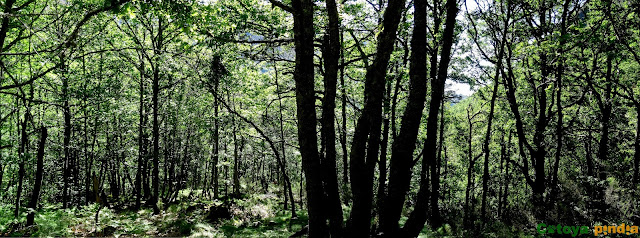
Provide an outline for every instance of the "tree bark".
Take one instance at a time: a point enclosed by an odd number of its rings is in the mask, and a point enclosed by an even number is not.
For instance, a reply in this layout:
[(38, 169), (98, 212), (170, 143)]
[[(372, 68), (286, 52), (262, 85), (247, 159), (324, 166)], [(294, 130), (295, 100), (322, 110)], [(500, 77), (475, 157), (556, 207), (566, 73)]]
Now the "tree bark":
[(66, 71), (65, 60), (64, 56), (61, 53), (60, 59), (61, 63), (62, 83), (62, 93), (64, 121), (63, 148), (64, 157), (63, 172), (63, 209), (68, 207), (69, 199), (69, 180), (71, 169), (71, 150), (70, 146), (71, 128), (71, 117), (69, 103), (69, 94), (68, 90), (69, 86), (67, 76), (65, 75)]
[(18, 219), (21, 204), (21, 200), (23, 187), (23, 182), (25, 171), (24, 165), (25, 161), (26, 154), (28, 150), (29, 144), (29, 140), (27, 132), (27, 122), (31, 116), (27, 108), (22, 124), (21, 122), (21, 143), (19, 149), (18, 154), (20, 158), (18, 174), (18, 185), (16, 193), (16, 200), (15, 204), (14, 217)]
[(343, 216), (338, 186), (338, 180), (336, 172), (336, 141), (335, 124), (336, 90), (341, 45), (339, 27), (340, 24), (338, 14), (336, 0), (326, 0), (327, 14), (329, 19), (323, 52), (325, 73), (324, 78), (324, 96), (322, 102), (321, 133), (321, 146), (324, 150), (325, 154), (321, 159), (321, 165), (324, 171), (323, 176), (324, 193), (326, 194), (328, 201), (326, 204), (330, 227), (330, 231), (331, 237), (342, 237)]
[(295, 67), (294, 74), (297, 112), (298, 130), (298, 138), (302, 159), (303, 169), (305, 173), (309, 220), (309, 237), (323, 237), (326, 233), (326, 218), (323, 209), (323, 205), (324, 193), (322, 185), (322, 177), (320, 160), (318, 150), (317, 142), (314, 81), (314, 66), (313, 59), (314, 51), (313, 40), (315, 35), (314, 30), (313, 10), (314, 4), (312, 0), (292, 0), (294, 23), (295, 49)]
[[(410, 186), (411, 174), (411, 169), (413, 166), (413, 154), (426, 99), (427, 86), (426, 59), (427, 48), (426, 47), (426, 14), (427, 0), (414, 0), (414, 24), (413, 35), (411, 43), (410, 78), (410, 85), (408, 102), (402, 117), (400, 132), (394, 140), (392, 146), (388, 192), (384, 200), (384, 205), (381, 211), (380, 221), (382, 230), (385, 235), (398, 234), (398, 224), (407, 193)], [(422, 214), (426, 217), (426, 213)]]
[[(158, 60), (153, 66), (152, 105), (153, 103), (153, 127), (152, 132), (153, 140), (152, 165), (153, 163), (152, 180), (152, 189), (153, 189), (151, 202), (154, 210), (154, 214), (158, 214), (160, 211), (157, 205), (160, 196), (159, 185), (160, 180), (159, 173), (159, 142), (160, 138), (159, 129), (159, 120), (158, 116), (159, 112), (158, 98), (160, 89), (159, 85), (160, 77), (160, 64)], [(161, 53), (163, 46), (163, 29), (164, 29), (162, 17), (158, 18), (158, 32), (155, 41), (154, 53), (157, 55)]]
[(634, 164), (633, 183), (637, 186), (640, 182), (640, 103), (639, 103), (635, 105), (635, 107), (637, 116), (636, 120), (636, 133), (634, 147)]
[(609, 144), (610, 126), (610, 122), (612, 110), (612, 104), (611, 100), (612, 86), (613, 83), (612, 78), (612, 55), (609, 53), (607, 53), (606, 67), (605, 84), (604, 100), (602, 100), (601, 115), (601, 138), (599, 143), (598, 156), (598, 160), (600, 164), (599, 173), (599, 178), (602, 180), (606, 179), (608, 169), (605, 163), (608, 163)]
[(483, 177), (483, 187), (481, 207), (481, 213), (482, 225), (484, 226), (487, 220), (486, 216), (487, 198), (489, 175), (489, 161), (490, 153), (489, 144), (491, 137), (491, 130), (495, 108), (495, 103), (498, 93), (500, 72), (501, 72), (503, 61), (504, 50), (507, 38), (509, 22), (511, 15), (511, 11), (507, 10), (506, 17), (504, 21), (504, 27), (498, 49), (496, 63), (496, 69), (493, 82), (494, 85), (490, 103), (490, 111), (487, 120), (488, 120), (483, 147), (484, 160)]
[[(426, 193), (419, 193), (416, 204), (425, 204), (429, 198), (429, 203), (431, 212), (430, 222), (432, 227), (436, 228), (441, 226), (443, 222), (439, 211), (440, 183), (439, 172), (437, 160), (437, 144), (438, 116), (441, 103), (444, 97), (444, 91), (448, 68), (451, 58), (451, 52), (455, 35), (454, 31), (456, 23), (456, 18), (458, 11), (456, 0), (450, 0), (446, 2), (446, 12), (445, 27), (442, 38), (442, 47), (440, 55), (440, 61), (438, 65), (438, 70), (437, 77), (431, 81), (431, 99), (429, 109), (429, 116), (427, 120), (427, 137), (425, 143), (425, 158), (428, 161), (423, 161), (423, 167), (427, 167), (427, 163), (429, 163), (431, 178), (431, 188), (430, 195), (428, 198)], [(403, 228), (410, 236), (417, 236), (427, 220), (427, 216), (421, 214), (426, 214), (427, 208), (418, 205), (414, 209), (406, 224)], [(420, 183), (420, 190), (427, 189), (426, 181)]]
[(370, 232), (373, 189), (373, 172), (378, 158), (382, 119), (382, 102), (389, 59), (394, 47), (398, 26), (405, 5), (405, 0), (390, 0), (384, 14), (383, 29), (378, 36), (377, 52), (373, 63), (367, 70), (365, 78), (365, 103), (362, 114), (357, 121), (352, 143), (350, 158), (351, 185), (353, 198), (353, 205), (349, 220), (349, 236), (356, 237), (368, 237)]
[(34, 187), (31, 198), (29, 205), (28, 203), (28, 208), (32, 209), (27, 216), (27, 220), (26, 225), (28, 226), (33, 225), (35, 212), (37, 208), (38, 201), (40, 194), (41, 186), (43, 177), (44, 163), (43, 165), (45, 143), (47, 136), (47, 131), (46, 127), (41, 127), (41, 133), (40, 140), (37, 153), (36, 171), (35, 178)]

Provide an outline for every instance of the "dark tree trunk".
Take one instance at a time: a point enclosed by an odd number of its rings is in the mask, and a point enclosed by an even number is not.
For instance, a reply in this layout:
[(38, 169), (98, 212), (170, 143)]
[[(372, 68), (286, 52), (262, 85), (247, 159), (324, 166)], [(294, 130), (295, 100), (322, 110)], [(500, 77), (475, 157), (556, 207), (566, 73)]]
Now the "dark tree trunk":
[(504, 171), (506, 155), (506, 146), (507, 146), (504, 138), (505, 136), (505, 132), (503, 132), (501, 136), (501, 139), (500, 146), (501, 144), (500, 157), (499, 172), (501, 175), (499, 187), (498, 198), (498, 206), (497, 211), (498, 219), (502, 219), (502, 210), (503, 202), (504, 202), (502, 199), (504, 191), (504, 181), (505, 175)]
[[(431, 189), (429, 198), (425, 193), (418, 193), (423, 195), (417, 198), (416, 204), (427, 203), (428, 198), (431, 212), (430, 222), (432, 227), (436, 228), (442, 226), (442, 222), (438, 204), (440, 196), (440, 185), (439, 170), (437, 160), (437, 143), (438, 117), (440, 106), (444, 96), (444, 91), (448, 68), (451, 57), (451, 52), (455, 35), (454, 30), (456, 23), (456, 18), (458, 11), (456, 0), (451, 0), (446, 3), (446, 12), (445, 27), (442, 40), (442, 49), (440, 55), (440, 61), (438, 65), (438, 70), (437, 77), (431, 81), (431, 99), (429, 109), (429, 116), (427, 122), (427, 137), (425, 143), (425, 151), (424, 158), (428, 160), (423, 162), (423, 167), (427, 167), (427, 163), (429, 163), (431, 178)], [(419, 215), (427, 212), (427, 207), (416, 206), (404, 228), (410, 236), (417, 236), (420, 231), (426, 222), (427, 216)], [(425, 189), (427, 185), (421, 182), (420, 190)]]
[(314, 65), (313, 61), (314, 49), (313, 43), (314, 35), (314, 26), (313, 13), (314, 3), (310, 0), (293, 0), (292, 2), (294, 21), (294, 27), (296, 63), (294, 73), (297, 111), (298, 131), (298, 138), (302, 160), (303, 168), (306, 178), (306, 187), (308, 204), (309, 222), (309, 237), (323, 237), (326, 233), (326, 221), (323, 202), (324, 197), (324, 193), (322, 185), (322, 174), (317, 142), (314, 81)]
[(380, 150), (381, 152), (380, 157), (378, 163), (379, 176), (378, 181), (378, 188), (376, 200), (377, 204), (377, 210), (379, 213), (379, 219), (381, 221), (383, 214), (380, 212), (384, 210), (384, 199), (386, 195), (387, 166), (387, 149), (389, 138), (390, 111), (390, 98), (392, 89), (391, 86), (391, 81), (387, 81), (386, 94), (384, 101), (384, 116), (385, 116), (383, 124), (383, 138), (381, 142), (381, 146)]
[[(411, 43), (410, 78), (410, 85), (408, 102), (403, 115), (399, 135), (393, 140), (391, 155), (388, 192), (384, 200), (384, 205), (381, 211), (380, 224), (382, 231), (387, 235), (398, 234), (398, 224), (406, 196), (410, 186), (411, 174), (411, 169), (413, 165), (413, 154), (426, 98), (427, 87), (426, 58), (427, 49), (426, 46), (426, 15), (427, 0), (414, 0), (414, 26), (413, 35)], [(426, 216), (426, 213), (420, 215)]]
[(484, 161), (483, 174), (483, 180), (482, 184), (483, 188), (482, 196), (481, 209), (481, 213), (482, 225), (484, 226), (487, 220), (486, 215), (487, 200), (488, 184), (490, 175), (489, 174), (489, 161), (490, 153), (489, 144), (491, 137), (491, 130), (495, 108), (495, 102), (497, 97), (499, 85), (499, 79), (503, 61), (504, 50), (507, 38), (509, 21), (510, 19), (511, 11), (507, 10), (506, 18), (504, 22), (504, 27), (498, 49), (496, 63), (496, 69), (493, 82), (494, 85), (490, 103), (490, 111), (488, 117), (487, 127), (484, 141), (483, 146)]
[[(219, 136), (220, 130), (219, 120), (220, 122), (219, 113), (220, 102), (219, 91), (219, 77), (213, 75), (214, 88), (213, 86), (214, 102), (214, 122), (213, 141), (214, 139), (213, 148), (213, 162), (212, 166), (213, 196), (214, 200), (219, 197), (219, 172), (218, 168), (219, 158), (219, 144), (220, 140)], [(212, 68), (216, 66), (212, 64)]]
[(234, 158), (233, 165), (233, 195), (239, 195), (239, 189), (240, 183), (239, 185), (238, 166), (239, 156), (238, 152), (239, 142), (237, 135), (237, 126), (234, 122), (232, 134), (234, 143), (233, 148), (233, 154)]
[[(160, 180), (159, 173), (159, 142), (160, 138), (159, 131), (159, 120), (158, 116), (159, 112), (158, 98), (160, 89), (159, 85), (160, 77), (159, 70), (160, 65), (158, 60), (153, 67), (152, 103), (153, 105), (153, 130), (152, 132), (153, 140), (152, 165), (153, 163), (152, 180), (152, 187), (153, 191), (151, 201), (154, 210), (154, 214), (158, 214), (160, 211), (157, 205), (160, 196), (159, 185)], [(155, 43), (156, 48), (154, 48), (155, 54), (160, 54), (163, 47), (163, 22), (161, 16), (158, 20), (158, 31)]]
[[(349, 179), (348, 178), (348, 162), (347, 139), (347, 129), (346, 102), (346, 87), (344, 77), (344, 48), (342, 47), (344, 38), (343, 37), (343, 32), (341, 29), (340, 34), (341, 34), (340, 41), (340, 52), (341, 56), (340, 57), (342, 66), (340, 68), (341, 97), (342, 107), (341, 113), (342, 119), (342, 131), (340, 140), (342, 151), (343, 173), (343, 186), (346, 194), (350, 194), (347, 192)], [(347, 204), (348, 204), (349, 199), (345, 198), (342, 200)]]
[(24, 165), (25, 161), (26, 154), (28, 150), (29, 144), (27, 129), (27, 122), (30, 115), (28, 109), (25, 113), (24, 119), (21, 125), (21, 143), (19, 149), (18, 154), (20, 158), (18, 174), (18, 185), (16, 193), (16, 200), (15, 204), (14, 217), (18, 219), (21, 204), (21, 200), (23, 187), (23, 182), (25, 171)]
[[(481, 216), (483, 227), (487, 220), (486, 214), (487, 206), (487, 200), (489, 177), (489, 161), (490, 153), (489, 144), (491, 137), (491, 129), (494, 112), (495, 105), (495, 101), (497, 97), (498, 86), (499, 84), (497, 80), (499, 76), (499, 71), (497, 71), (494, 80), (494, 86), (491, 99), (490, 106), (490, 112), (488, 116), (487, 128), (484, 141), (483, 148), (484, 159), (483, 168), (483, 179), (482, 184), (483, 190), (482, 194), (481, 211)], [(501, 67), (501, 57), (499, 57), (499, 62), (497, 67)]]
[(468, 158), (467, 177), (467, 183), (465, 187), (465, 198), (463, 212), (464, 210), (463, 225), (465, 229), (470, 229), (471, 227), (470, 221), (473, 208), (469, 204), (471, 197), (471, 189), (473, 186), (473, 181), (475, 162), (476, 158), (473, 157), (472, 141), (473, 131), (473, 123), (472, 119), (476, 116), (471, 116), (471, 112), (469, 108), (467, 110), (467, 119), (469, 127), (467, 138), (467, 148), (468, 146), (467, 154)]
[(610, 124), (612, 109), (611, 95), (612, 91), (612, 62), (613, 60), (611, 54), (607, 54), (606, 67), (605, 84), (605, 88), (604, 97), (602, 101), (601, 114), (601, 138), (599, 143), (598, 156), (599, 164), (601, 165), (599, 169), (599, 178), (602, 180), (606, 179), (608, 169), (606, 165), (608, 161), (609, 146)]
[(40, 141), (38, 146), (36, 168), (34, 187), (31, 198), (29, 205), (28, 203), (28, 208), (32, 209), (27, 216), (27, 221), (26, 225), (28, 226), (33, 225), (35, 212), (37, 208), (38, 201), (40, 194), (41, 187), (43, 176), (44, 166), (43, 162), (44, 156), (44, 152), (45, 144), (47, 136), (47, 131), (46, 127), (42, 127), (41, 132)]
[[(556, 137), (557, 141), (556, 143), (555, 160), (552, 173), (552, 180), (551, 184), (554, 188), (552, 189), (554, 198), (557, 192), (558, 177), (559, 163), (562, 155), (563, 143), (563, 133), (564, 127), (563, 123), (562, 92), (564, 69), (564, 45), (567, 38), (561, 37), (559, 41), (559, 51), (560, 53), (556, 70), (556, 85), (557, 91), (556, 95), (557, 111), (558, 116), (556, 126)], [(560, 35), (566, 35), (567, 31), (566, 23), (568, 14), (568, 8), (571, 1), (569, 0), (565, 0), (563, 6), (560, 27)]]
[(640, 182), (640, 103), (636, 103), (635, 107), (637, 115), (635, 143), (634, 144), (634, 164), (633, 183), (637, 186)]
[(62, 88), (63, 112), (64, 116), (64, 126), (63, 151), (64, 155), (63, 174), (63, 209), (69, 207), (69, 178), (71, 170), (72, 170), (70, 160), (71, 162), (71, 150), (70, 146), (71, 132), (71, 117), (69, 105), (68, 79), (65, 74), (66, 69), (65, 65), (64, 56), (61, 55), (60, 58), (61, 62), (62, 80), (63, 85)]
[(144, 60), (142, 57), (139, 57), (140, 62), (139, 75), (140, 73), (139, 92), (139, 114), (138, 137), (138, 150), (137, 167), (135, 180), (136, 200), (136, 208), (140, 208), (142, 196), (142, 183), (145, 152), (144, 145), (144, 129), (145, 125), (144, 114), (144, 94), (145, 96), (144, 85), (145, 85)]
[(370, 233), (372, 201), (373, 193), (373, 172), (378, 158), (382, 119), (382, 103), (388, 64), (393, 49), (399, 22), (404, 8), (405, 0), (390, 0), (384, 14), (383, 29), (378, 36), (377, 52), (373, 63), (367, 70), (365, 82), (365, 103), (362, 114), (357, 121), (352, 143), (350, 159), (351, 184), (353, 199), (353, 205), (349, 221), (349, 236), (356, 237), (368, 237)]
[(322, 103), (321, 132), (321, 146), (325, 152), (321, 162), (324, 171), (323, 176), (324, 193), (326, 194), (328, 200), (326, 204), (327, 215), (330, 222), (330, 231), (331, 237), (342, 237), (343, 216), (338, 187), (338, 180), (336, 172), (336, 139), (335, 126), (336, 88), (338, 73), (341, 44), (340, 40), (339, 21), (336, 0), (326, 0), (327, 9), (327, 13), (329, 20), (323, 48), (324, 64), (325, 71), (324, 80), (324, 95)]

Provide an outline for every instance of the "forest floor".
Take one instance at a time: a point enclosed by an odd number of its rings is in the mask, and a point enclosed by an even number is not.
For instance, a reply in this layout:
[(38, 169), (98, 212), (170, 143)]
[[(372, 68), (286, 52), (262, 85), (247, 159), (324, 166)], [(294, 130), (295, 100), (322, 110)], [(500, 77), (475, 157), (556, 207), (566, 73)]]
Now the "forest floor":
[[(19, 217), (14, 219), (13, 212), (14, 206), (9, 204), (0, 204), (0, 237), (169, 237), (288, 237), (300, 231), (306, 226), (308, 219), (306, 210), (300, 210), (300, 204), (296, 204), (297, 216), (292, 218), (290, 210), (284, 212), (283, 201), (274, 193), (245, 195), (238, 198), (225, 197), (224, 199), (208, 200), (203, 198), (200, 190), (193, 191), (183, 190), (178, 195), (176, 201), (169, 204), (160, 204), (161, 211), (156, 215), (151, 208), (132, 209), (133, 204), (128, 203), (112, 204), (112, 208), (102, 207), (94, 203), (62, 210), (62, 204), (46, 204), (40, 208), (35, 217), (35, 226), (25, 226), (27, 209), (22, 209)], [(449, 224), (433, 232), (425, 227), (419, 237), (459, 237)], [(505, 226), (500, 226), (499, 232), (490, 232), (482, 235), (486, 237), (535, 237), (530, 235), (526, 235), (520, 230), (509, 229)], [(349, 208), (343, 205), (346, 219)], [(406, 216), (400, 222), (406, 221)]]
[(13, 218), (13, 205), (0, 205), (0, 236), (12, 236), (65, 237), (73, 236), (90, 237), (101, 237), (106, 236), (121, 237), (288, 237), (301, 229), (306, 225), (308, 217), (305, 210), (297, 210), (297, 217), (292, 218), (290, 211), (283, 211), (281, 202), (275, 194), (250, 195), (239, 199), (189, 201), (190, 194), (185, 196), (177, 202), (164, 206), (159, 214), (153, 214), (152, 209), (146, 208), (138, 210), (102, 208), (95, 204), (67, 209), (61, 209), (61, 204), (48, 204), (42, 207), (36, 215), (35, 220), (36, 225), (25, 227), (26, 217), (26, 210), (22, 212), (18, 219)]

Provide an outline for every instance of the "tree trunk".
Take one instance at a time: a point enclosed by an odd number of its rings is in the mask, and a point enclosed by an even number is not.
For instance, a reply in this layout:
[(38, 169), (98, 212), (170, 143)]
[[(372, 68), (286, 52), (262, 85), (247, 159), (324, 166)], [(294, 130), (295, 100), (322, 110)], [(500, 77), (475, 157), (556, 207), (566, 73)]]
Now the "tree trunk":
[(383, 138), (381, 142), (381, 149), (380, 147), (381, 154), (378, 163), (379, 176), (378, 183), (378, 188), (376, 200), (377, 202), (377, 210), (379, 214), (379, 220), (383, 219), (382, 211), (384, 210), (384, 199), (386, 195), (387, 166), (387, 149), (389, 138), (390, 111), (390, 98), (392, 89), (391, 86), (391, 81), (387, 81), (386, 94), (384, 101), (384, 111), (383, 134)]
[(464, 210), (463, 225), (466, 229), (470, 229), (471, 227), (470, 221), (471, 217), (471, 211), (473, 208), (469, 206), (470, 199), (471, 194), (470, 194), (474, 179), (473, 178), (474, 173), (473, 173), (475, 165), (475, 159), (473, 156), (472, 144), (473, 128), (473, 124), (470, 109), (467, 109), (467, 117), (469, 128), (467, 142), (468, 149), (467, 152), (468, 159), (467, 178), (467, 183), (465, 187), (465, 193)]
[(145, 78), (144, 69), (145, 71), (144, 60), (142, 57), (139, 57), (140, 63), (139, 72), (140, 76), (139, 89), (139, 114), (138, 137), (138, 150), (137, 167), (135, 180), (136, 200), (136, 208), (140, 208), (142, 196), (142, 185), (143, 169), (145, 161), (144, 160), (145, 155), (144, 151), (144, 129), (145, 125), (144, 114), (144, 97), (145, 93), (144, 88), (145, 83), (144, 82)]
[(367, 70), (365, 78), (365, 104), (361, 115), (358, 119), (352, 142), (350, 159), (351, 184), (353, 199), (353, 205), (349, 221), (349, 236), (356, 237), (368, 237), (370, 232), (373, 189), (373, 172), (378, 158), (382, 119), (382, 102), (389, 59), (394, 47), (398, 25), (404, 8), (405, 0), (390, 0), (384, 14), (383, 29), (378, 36), (377, 52), (373, 63)]
[[(437, 160), (437, 141), (438, 117), (440, 106), (444, 96), (444, 91), (448, 68), (451, 57), (451, 51), (454, 39), (454, 30), (456, 23), (456, 18), (458, 11), (456, 0), (450, 0), (445, 4), (446, 12), (445, 27), (442, 40), (442, 49), (440, 55), (440, 61), (438, 65), (438, 70), (437, 77), (431, 81), (431, 99), (429, 109), (429, 116), (427, 122), (427, 137), (425, 143), (425, 157), (428, 161), (423, 161), (423, 167), (427, 167), (427, 163), (430, 163), (431, 181), (431, 186), (430, 197), (426, 197), (426, 193), (419, 193), (423, 196), (418, 196), (416, 204), (427, 203), (426, 199), (430, 199), (429, 203), (431, 212), (430, 222), (433, 229), (442, 226), (442, 221), (438, 205), (440, 194), (439, 190), (440, 186), (439, 170)], [(419, 214), (426, 214), (427, 207), (416, 206), (405, 226), (403, 229), (407, 231), (410, 236), (417, 236), (424, 225), (426, 221), (427, 217)], [(420, 190), (425, 189), (427, 185), (421, 182)]]
[(338, 74), (341, 43), (340, 41), (339, 22), (336, 0), (326, 0), (327, 9), (327, 13), (329, 20), (323, 48), (324, 64), (325, 71), (324, 80), (324, 96), (322, 102), (321, 133), (321, 147), (324, 148), (324, 156), (321, 156), (321, 165), (324, 171), (323, 176), (324, 193), (327, 197), (326, 209), (329, 222), (329, 226), (331, 237), (342, 237), (343, 215), (338, 186), (338, 180), (336, 172), (336, 138), (335, 127), (336, 87)]
[[(426, 0), (414, 0), (414, 26), (413, 35), (411, 43), (410, 78), (410, 85), (409, 96), (406, 108), (403, 115), (399, 135), (393, 140), (390, 166), (389, 183), (387, 196), (385, 196), (383, 209), (381, 210), (380, 223), (383, 233), (387, 235), (398, 234), (398, 224), (407, 193), (410, 186), (411, 174), (411, 169), (413, 166), (413, 154), (425, 103), (427, 90), (426, 55), (427, 51), (426, 44), (426, 10), (427, 4)], [(420, 215), (426, 216), (426, 213)]]
[(486, 215), (487, 197), (489, 177), (489, 161), (490, 153), (489, 144), (491, 137), (491, 130), (495, 108), (495, 103), (498, 93), (500, 72), (502, 68), (502, 60), (504, 53), (504, 46), (505, 48), (508, 27), (511, 11), (507, 11), (506, 19), (504, 23), (504, 28), (502, 34), (502, 38), (499, 44), (499, 49), (497, 55), (496, 65), (496, 69), (493, 82), (494, 85), (490, 103), (490, 111), (487, 119), (488, 119), (484, 142), (483, 145), (484, 162), (483, 175), (483, 180), (482, 184), (483, 188), (482, 196), (481, 209), (481, 213), (482, 225), (484, 226), (487, 220)]
[(609, 146), (610, 124), (612, 109), (611, 95), (612, 89), (612, 62), (613, 60), (611, 54), (607, 54), (606, 66), (605, 85), (604, 99), (602, 101), (603, 106), (601, 109), (601, 138), (599, 144), (598, 154), (598, 158), (600, 166), (599, 171), (599, 178), (602, 180), (606, 179), (608, 169), (606, 165), (608, 161)]
[(314, 3), (310, 0), (293, 0), (292, 2), (294, 21), (294, 27), (296, 63), (294, 73), (297, 111), (298, 131), (298, 138), (302, 159), (303, 169), (305, 173), (307, 185), (306, 189), (307, 193), (309, 221), (309, 237), (323, 237), (326, 233), (326, 221), (323, 203), (324, 195), (322, 184), (322, 177), (320, 160), (318, 152), (316, 129), (316, 122), (314, 80), (314, 65), (313, 61), (314, 49), (313, 43), (314, 35), (314, 26), (313, 13)]
[[(159, 72), (159, 61), (156, 61), (153, 70), (152, 102), (153, 106), (153, 132), (152, 130), (153, 141), (152, 164), (153, 162), (152, 183), (153, 192), (151, 201), (154, 210), (154, 214), (158, 214), (160, 211), (157, 205), (160, 196), (159, 192), (159, 183), (160, 179), (159, 174), (159, 122), (158, 116), (159, 112), (158, 98), (160, 89), (159, 84), (160, 77)], [(154, 49), (155, 53), (159, 54), (163, 46), (163, 22), (161, 16), (158, 20), (158, 33), (155, 44), (157, 48)]]
[(347, 194), (343, 200), (347, 205), (349, 200), (347, 197), (350, 192), (347, 192), (349, 179), (348, 178), (348, 162), (347, 139), (347, 129), (346, 102), (346, 87), (344, 77), (344, 47), (342, 47), (344, 38), (343, 35), (343, 31), (340, 31), (341, 35), (340, 39), (341, 45), (340, 50), (341, 58), (340, 56), (342, 66), (340, 68), (341, 97), (342, 105), (342, 131), (340, 140), (342, 151), (343, 173), (343, 185), (345, 192), (344, 194)]
[(637, 186), (640, 182), (640, 103), (636, 103), (635, 107), (637, 115), (636, 128), (636, 133), (634, 147), (634, 164), (633, 183)]
[(21, 200), (23, 187), (23, 182), (25, 171), (24, 165), (25, 161), (26, 154), (28, 150), (29, 145), (29, 141), (27, 131), (27, 122), (29, 117), (30, 117), (28, 109), (25, 113), (24, 119), (21, 125), (21, 143), (19, 149), (18, 154), (20, 158), (18, 174), (18, 185), (16, 193), (16, 200), (15, 204), (14, 217), (18, 219), (21, 204)]
[(35, 180), (34, 187), (31, 198), (28, 208), (32, 209), (27, 216), (27, 221), (26, 225), (28, 226), (33, 225), (35, 212), (37, 208), (38, 201), (40, 194), (41, 186), (43, 177), (44, 163), (43, 165), (44, 153), (44, 149), (47, 136), (47, 131), (46, 127), (41, 127), (41, 134), (36, 159), (37, 159)]
[(239, 157), (238, 150), (238, 146), (237, 130), (237, 126), (234, 121), (233, 126), (232, 136), (234, 142), (233, 147), (233, 154), (234, 158), (233, 165), (233, 195), (239, 195), (239, 186), (238, 167), (237, 169)]
[(71, 168), (70, 164), (71, 156), (70, 150), (71, 124), (71, 119), (70, 110), (69, 106), (68, 79), (65, 74), (66, 69), (65, 65), (64, 56), (61, 55), (60, 58), (61, 63), (62, 81), (63, 84), (62, 89), (63, 110), (64, 118), (64, 126), (63, 151), (64, 155), (63, 176), (63, 209), (68, 207), (69, 197), (69, 179)]

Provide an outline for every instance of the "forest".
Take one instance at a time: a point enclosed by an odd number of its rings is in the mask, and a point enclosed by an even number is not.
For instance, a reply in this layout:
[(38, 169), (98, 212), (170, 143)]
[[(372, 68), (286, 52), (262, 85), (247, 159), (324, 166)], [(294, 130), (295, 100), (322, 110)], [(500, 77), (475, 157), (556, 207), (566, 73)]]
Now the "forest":
[(631, 0), (0, 0), (0, 237), (348, 237), (639, 237), (640, 211), (640, 1)]

